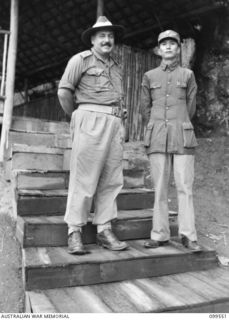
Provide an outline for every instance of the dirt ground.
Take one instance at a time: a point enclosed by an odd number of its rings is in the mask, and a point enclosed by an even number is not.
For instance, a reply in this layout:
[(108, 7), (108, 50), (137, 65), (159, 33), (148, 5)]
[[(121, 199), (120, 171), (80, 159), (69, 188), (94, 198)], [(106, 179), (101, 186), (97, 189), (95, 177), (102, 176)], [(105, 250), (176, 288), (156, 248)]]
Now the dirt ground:
[[(229, 137), (220, 137), (222, 138), (200, 139), (196, 154), (194, 193), (194, 201), (196, 213), (196, 222), (200, 244), (201, 243), (215, 249), (222, 264), (227, 268), (229, 261)], [(0, 312), (23, 312), (23, 289), (21, 267), (21, 257), (20, 248), (15, 237), (15, 222), (12, 218), (12, 209), (11, 200), (10, 183), (5, 181), (2, 167), (0, 167), (0, 267)], [(171, 183), (169, 200), (171, 209), (176, 209), (176, 192), (173, 183)]]

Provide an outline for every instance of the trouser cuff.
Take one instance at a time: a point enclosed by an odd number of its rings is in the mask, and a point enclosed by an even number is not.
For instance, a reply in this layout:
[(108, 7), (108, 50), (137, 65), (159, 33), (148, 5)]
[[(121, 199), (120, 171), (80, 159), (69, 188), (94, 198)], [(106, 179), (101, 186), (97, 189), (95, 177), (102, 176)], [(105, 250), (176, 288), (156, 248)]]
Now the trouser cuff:
[(109, 221), (108, 223), (102, 224), (98, 224), (97, 227), (97, 232), (99, 233), (107, 229), (111, 229), (111, 224)]
[(78, 226), (70, 225), (72, 226), (68, 226), (68, 235), (69, 235), (74, 232), (77, 231), (83, 232), (82, 231), (82, 226)]

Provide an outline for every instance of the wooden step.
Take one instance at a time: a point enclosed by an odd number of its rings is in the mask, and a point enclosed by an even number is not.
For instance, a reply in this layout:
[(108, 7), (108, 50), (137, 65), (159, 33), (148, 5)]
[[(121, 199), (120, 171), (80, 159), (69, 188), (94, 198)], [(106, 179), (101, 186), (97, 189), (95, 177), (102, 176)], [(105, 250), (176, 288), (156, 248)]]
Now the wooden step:
[[(17, 225), (17, 237), (22, 246), (22, 247), (61, 246), (67, 246), (67, 226), (64, 220), (63, 216), (54, 216), (22, 217), (18, 216)], [(120, 240), (141, 239), (149, 237), (152, 226), (153, 209), (146, 209), (144, 210), (133, 210), (127, 211), (123, 210), (118, 212), (118, 219), (113, 224), (113, 230)], [(96, 226), (89, 222), (83, 231), (83, 242), (88, 244), (96, 242)], [(170, 222), (171, 236), (178, 236), (177, 217), (176, 213), (172, 212), (170, 214)]]
[[(62, 137), (63, 144), (58, 142), (49, 147), (42, 145), (33, 145), (19, 144), (14, 142), (8, 150), (6, 157), (8, 159), (6, 162), (6, 166), (9, 172), (13, 170), (41, 170), (39, 171), (46, 170), (69, 170), (70, 166), (71, 147), (68, 142), (64, 142), (65, 137)], [(122, 163), (124, 169), (130, 169), (138, 171), (145, 171), (146, 163), (143, 167), (142, 160), (136, 157), (136, 160), (131, 159), (128, 153), (129, 151), (124, 150)], [(149, 161), (143, 160), (144, 164)], [(65, 148), (60, 147), (64, 144)], [(57, 144), (59, 147), (53, 147)], [(125, 144), (124, 147), (125, 150)]]
[(124, 281), (113, 283), (101, 284), (68, 288), (51, 289), (38, 291), (28, 291), (27, 293), (30, 304), (30, 312), (37, 313), (159, 313), (163, 312), (190, 313), (229, 313), (229, 271), (218, 267), (210, 270), (204, 271), (193, 272), (142, 279)]
[(14, 116), (12, 120), (11, 126), (11, 130), (17, 131), (34, 132), (39, 132), (58, 133), (69, 134), (69, 123), (67, 122), (55, 121), (50, 121), (48, 120), (29, 117), (24, 117)]
[(69, 165), (71, 149), (70, 148), (66, 149), (60, 148), (49, 148), (45, 146), (31, 146), (19, 144), (13, 144), (11, 148), (11, 154), (7, 157), (9, 157), (9, 162), (12, 158), (11, 166), (11, 170), (45, 170), (61, 170), (69, 170)]
[[(65, 211), (68, 191), (67, 189), (51, 190), (26, 190), (20, 189), (17, 193), (15, 204), (16, 209), (15, 216), (20, 215), (20, 216), (47, 215), (63, 215)], [(154, 190), (150, 189), (140, 188), (136, 188), (132, 189), (122, 189), (117, 198), (118, 210), (132, 210), (145, 209), (152, 208), (154, 203)]]
[[(42, 190), (59, 189), (67, 189), (69, 182), (69, 170), (61, 170), (57, 171), (49, 170), (45, 171), (45, 170), (40, 171), (38, 170), (14, 170), (15, 187), (18, 189), (24, 189), (31, 190), (38, 189)], [(139, 170), (125, 169), (123, 170), (124, 180), (124, 188), (139, 188), (144, 186), (144, 170)]]
[(183, 247), (180, 243), (173, 241), (172, 245), (156, 248), (158, 249), (145, 249), (143, 245), (145, 240), (133, 240), (128, 242), (130, 247), (129, 250), (117, 252), (104, 249), (94, 244), (85, 245), (91, 253), (81, 256), (71, 255), (67, 253), (67, 247), (35, 247), (23, 249), (24, 267), (27, 290), (42, 289), (48, 289), (62, 287), (68, 287), (82, 285), (87, 285), (151, 277), (198, 270), (206, 270), (214, 267), (217, 263), (215, 251), (210, 249), (208, 250), (204, 249), (198, 253), (192, 253)]
[(39, 146), (39, 145), (48, 147), (65, 148), (71, 148), (72, 142), (71, 143), (71, 138), (69, 133), (65, 133), (37, 132), (13, 131), (11, 130), (9, 133), (9, 143), (11, 144), (15, 143), (16, 144), (24, 144), (32, 146)]

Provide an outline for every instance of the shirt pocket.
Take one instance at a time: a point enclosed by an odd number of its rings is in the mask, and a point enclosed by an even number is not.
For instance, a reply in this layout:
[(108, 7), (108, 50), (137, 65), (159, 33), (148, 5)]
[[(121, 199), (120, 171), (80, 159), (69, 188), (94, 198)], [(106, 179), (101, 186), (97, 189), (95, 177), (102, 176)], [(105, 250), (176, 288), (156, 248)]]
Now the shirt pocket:
[(198, 144), (195, 135), (193, 125), (192, 126), (191, 122), (185, 122), (182, 124), (183, 132), (183, 144), (185, 148), (193, 148), (197, 146)]
[(89, 86), (93, 86), (95, 90), (101, 90), (101, 89), (105, 84), (107, 82), (107, 78), (106, 78), (104, 70), (102, 68), (92, 67), (86, 71), (87, 81)]
[(161, 97), (161, 92), (162, 84), (159, 82), (151, 82), (150, 85), (151, 96), (152, 100), (155, 100)]
[(149, 123), (147, 126), (145, 135), (144, 140), (144, 145), (145, 147), (149, 147), (151, 142), (151, 138), (154, 125), (153, 123)]
[(177, 91), (177, 95), (178, 99), (186, 99), (187, 83), (182, 81), (180, 81), (178, 80), (176, 84)]

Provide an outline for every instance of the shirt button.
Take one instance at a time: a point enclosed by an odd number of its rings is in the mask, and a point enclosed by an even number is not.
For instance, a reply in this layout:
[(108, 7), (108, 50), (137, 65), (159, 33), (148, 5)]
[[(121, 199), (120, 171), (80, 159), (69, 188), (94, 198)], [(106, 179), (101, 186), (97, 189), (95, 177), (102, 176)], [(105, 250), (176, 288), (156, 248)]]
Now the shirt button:
[(166, 97), (169, 97), (169, 94), (167, 94)]
[(168, 122), (168, 119), (164, 120), (167, 122)]
[(170, 109), (168, 108), (170, 107), (166, 107), (166, 110)]
[(168, 84), (172, 83), (168, 81)]

